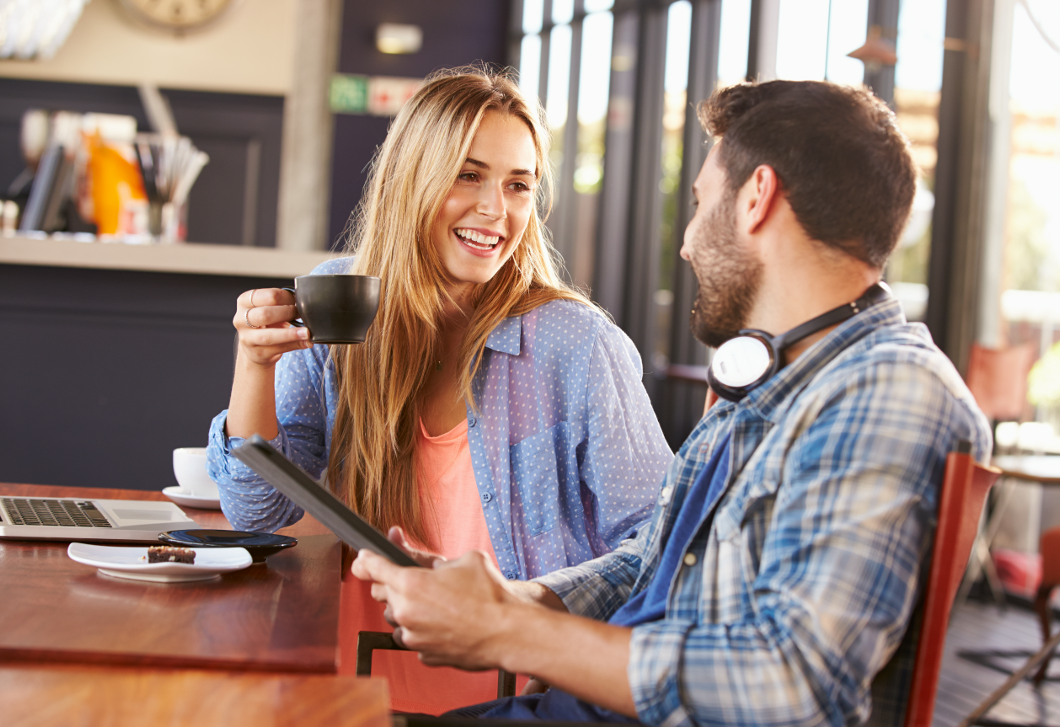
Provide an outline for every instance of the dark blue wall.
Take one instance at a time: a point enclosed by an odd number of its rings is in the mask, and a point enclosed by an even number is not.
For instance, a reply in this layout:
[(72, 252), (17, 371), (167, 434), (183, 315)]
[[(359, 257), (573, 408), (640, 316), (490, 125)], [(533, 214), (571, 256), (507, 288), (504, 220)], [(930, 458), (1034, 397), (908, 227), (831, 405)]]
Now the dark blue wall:
[[(435, 70), (478, 62), (486, 62), (502, 65), (506, 62), (509, 9), (508, 0), (462, 0), (458, 2), (431, 0), (392, 0), (368, 3), (363, 0), (345, 0), (338, 69), (339, 73), (412, 77), (423, 77)], [(329, 233), (329, 239), (339, 244), (351, 212), (359, 201), (367, 176), (367, 167), (378, 146), (384, 140), (390, 118), (340, 114), (335, 116)], [(414, 24), (423, 29), (423, 48), (412, 55), (389, 55), (378, 52), (375, 47), (375, 29), (382, 22)]]
[(6, 265), (0, 266), (0, 338), (6, 342), (0, 362), (3, 392), (0, 396), (0, 481), (41, 484), (157, 490), (174, 485), (171, 451), (178, 446), (206, 446), (210, 419), (227, 406), (233, 369), (235, 336), (232, 324), (235, 298), (246, 289), (291, 284), (289, 279), (256, 278)]

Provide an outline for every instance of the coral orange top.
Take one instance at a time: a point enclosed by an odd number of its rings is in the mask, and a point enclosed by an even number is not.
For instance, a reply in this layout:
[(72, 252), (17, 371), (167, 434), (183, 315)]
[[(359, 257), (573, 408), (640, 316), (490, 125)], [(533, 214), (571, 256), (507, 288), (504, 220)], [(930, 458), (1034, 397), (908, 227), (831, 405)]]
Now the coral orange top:
[[(473, 548), (484, 551), (496, 562), (474, 476), (467, 434), (467, 420), (450, 431), (436, 437), (429, 436), (421, 423), (415, 447), (417, 479), (428, 514), (428, 527), (437, 546), (434, 550), (447, 558), (454, 558)], [(372, 676), (388, 679), (392, 711), (438, 714), (458, 707), (496, 699), (497, 675), (495, 671), (471, 673), (449, 668), (428, 667), (420, 663), (415, 653), (397, 651), (376, 651), (373, 655)], [(343, 574), (340, 610), (340, 674), (355, 674), (357, 632), (362, 631), (393, 631), (383, 618), (383, 607), (370, 598), (370, 584), (359, 581), (346, 569)]]

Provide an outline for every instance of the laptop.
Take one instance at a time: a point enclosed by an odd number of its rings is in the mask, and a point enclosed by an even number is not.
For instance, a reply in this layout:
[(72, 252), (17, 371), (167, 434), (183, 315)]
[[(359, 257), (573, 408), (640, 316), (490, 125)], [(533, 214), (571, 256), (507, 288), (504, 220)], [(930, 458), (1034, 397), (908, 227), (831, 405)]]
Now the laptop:
[(391, 542), (380, 532), (350, 509), (326, 489), (315, 481), (258, 435), (254, 435), (232, 451), (233, 455), (256, 472), (280, 492), (308, 512), (343, 541), (356, 550), (367, 549), (381, 555), (397, 565), (406, 566), (419, 566), (404, 550)]
[(180, 508), (169, 502), (72, 498), (0, 496), (0, 538), (9, 539), (93, 542), (134, 542), (157, 543), (159, 533), (167, 531), (200, 528), (198, 524), (188, 518)]

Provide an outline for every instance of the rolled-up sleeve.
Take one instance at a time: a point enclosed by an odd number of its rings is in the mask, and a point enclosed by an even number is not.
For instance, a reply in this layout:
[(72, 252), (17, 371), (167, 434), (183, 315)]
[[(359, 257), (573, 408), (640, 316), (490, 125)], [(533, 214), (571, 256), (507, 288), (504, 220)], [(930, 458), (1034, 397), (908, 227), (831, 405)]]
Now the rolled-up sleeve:
[[(330, 435), (327, 411), (325, 386), (330, 383), (324, 374), (328, 353), (326, 346), (317, 345), (313, 348), (285, 353), (276, 367), (276, 399), (279, 434), (269, 443), (312, 477), (319, 479), (326, 468)], [(243, 443), (243, 438), (226, 436), (225, 428), (227, 410), (217, 415), (211, 423), (208, 450), (208, 471), (218, 486), (222, 511), (233, 526), (241, 530), (271, 532), (296, 522), (302, 518), (304, 511), (276, 490), (251, 469), (231, 455), (231, 451)]]
[(627, 601), (639, 573), (643, 559), (641, 554), (648, 534), (642, 531), (635, 538), (625, 541), (615, 550), (601, 557), (533, 579), (553, 591), (564, 603), (570, 613), (598, 620), (606, 620)]

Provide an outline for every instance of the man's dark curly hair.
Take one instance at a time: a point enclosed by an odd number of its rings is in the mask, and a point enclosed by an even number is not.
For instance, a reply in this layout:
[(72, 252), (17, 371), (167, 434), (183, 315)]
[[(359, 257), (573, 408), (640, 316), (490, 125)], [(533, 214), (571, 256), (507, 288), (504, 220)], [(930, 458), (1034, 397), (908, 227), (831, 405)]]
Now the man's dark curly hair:
[(742, 84), (720, 89), (698, 106), (698, 116), (707, 133), (724, 138), (719, 150), (719, 161), (726, 172), (730, 191), (737, 192), (759, 165), (773, 167), (799, 223), (811, 237), (878, 268), (882, 268), (905, 227), (915, 191), (917, 172), (906, 141), (890, 109), (867, 90), (822, 82), (775, 81), (757, 84)]

